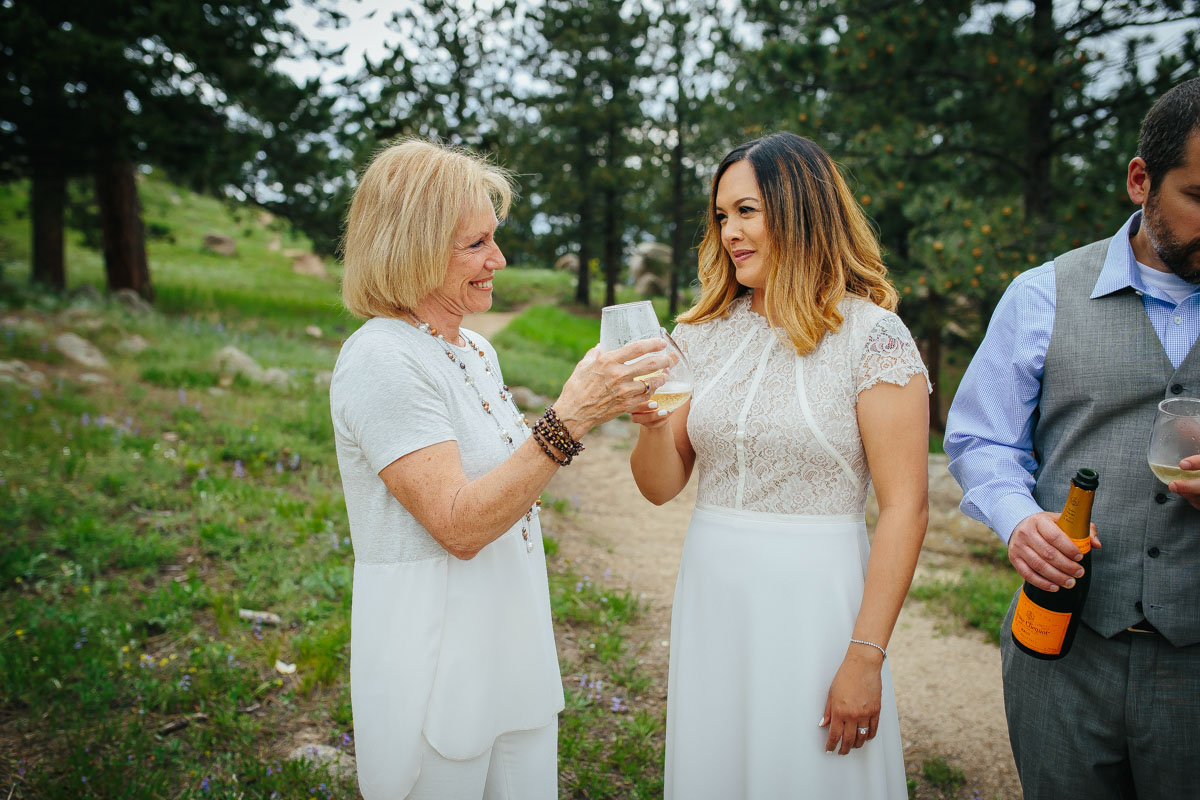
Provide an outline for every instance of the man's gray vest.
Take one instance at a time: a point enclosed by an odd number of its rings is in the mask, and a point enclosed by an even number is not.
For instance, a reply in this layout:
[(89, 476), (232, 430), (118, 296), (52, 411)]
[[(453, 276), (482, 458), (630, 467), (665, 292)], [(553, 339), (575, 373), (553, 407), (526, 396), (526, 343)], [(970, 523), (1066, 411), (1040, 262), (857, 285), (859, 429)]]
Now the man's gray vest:
[(1200, 513), (1158, 481), (1147, 466), (1147, 443), (1159, 400), (1179, 395), (1200, 397), (1200, 346), (1194, 346), (1177, 370), (1172, 366), (1149, 319), (1140, 296), (1131, 288), (1090, 300), (1112, 239), (1079, 248), (1055, 259), (1056, 307), (1053, 330), (1047, 352), (1033, 439), (1038, 464), (1034, 497), (1045, 510), (1061, 511), (1074, 473), (1083, 466), (1099, 471), (1100, 481), (1092, 516), (1103, 546), (1092, 553), (1092, 579), (1082, 621), (1106, 638), (1145, 618), (1177, 647), (1200, 642)]

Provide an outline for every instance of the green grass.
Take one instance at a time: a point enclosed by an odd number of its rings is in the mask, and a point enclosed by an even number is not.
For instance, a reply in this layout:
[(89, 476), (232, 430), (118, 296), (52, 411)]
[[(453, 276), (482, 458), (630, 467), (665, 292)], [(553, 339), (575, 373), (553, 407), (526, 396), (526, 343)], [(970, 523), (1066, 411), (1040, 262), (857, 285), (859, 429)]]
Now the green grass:
[(548, 397), (556, 397), (577, 363), (599, 340), (600, 323), (598, 318), (576, 316), (561, 308), (550, 306), (533, 306), (524, 311), (491, 340), (499, 355), (506, 382), (510, 385), (522, 385)]
[(1014, 570), (991, 566), (965, 568), (958, 580), (933, 580), (914, 586), (910, 593), (915, 598), (926, 602), (927, 606), (948, 615), (959, 623), (983, 631), (993, 643), (1000, 644), (1002, 623), (1016, 589), (1022, 584), (1022, 579)]

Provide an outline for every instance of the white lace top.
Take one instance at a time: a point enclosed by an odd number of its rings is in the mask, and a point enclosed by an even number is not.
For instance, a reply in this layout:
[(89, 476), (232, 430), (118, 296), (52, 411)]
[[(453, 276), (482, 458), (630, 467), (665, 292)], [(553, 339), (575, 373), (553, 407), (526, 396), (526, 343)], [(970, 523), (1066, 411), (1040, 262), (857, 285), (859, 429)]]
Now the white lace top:
[(750, 310), (749, 296), (737, 298), (724, 318), (677, 326), (673, 334), (693, 372), (695, 388), (686, 427), (698, 461), (698, 503), (743, 510), (795, 514), (861, 514), (864, 510), (870, 478), (856, 415), (857, 394), (882, 381), (904, 386), (917, 372), (929, 378), (911, 335), (898, 316), (860, 298), (846, 298), (838, 307), (846, 319), (838, 331), (826, 334), (814, 351), (800, 358), (781, 331), (771, 331), (764, 317)]

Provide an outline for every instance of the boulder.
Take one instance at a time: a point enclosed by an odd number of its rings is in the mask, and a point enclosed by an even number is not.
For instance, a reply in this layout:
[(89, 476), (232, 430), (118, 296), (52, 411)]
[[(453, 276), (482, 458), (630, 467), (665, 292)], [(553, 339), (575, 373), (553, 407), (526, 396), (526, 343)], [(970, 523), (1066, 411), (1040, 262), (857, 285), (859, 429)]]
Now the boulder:
[(262, 367), (252, 358), (234, 346), (230, 345), (223, 348), (216, 354), (215, 361), (219, 372), (223, 375), (232, 376), (241, 375), (256, 383), (262, 383), (265, 375)]
[(554, 264), (555, 271), (569, 271), (577, 274), (579, 267), (579, 258), (577, 254), (571, 253), (567, 253), (557, 259)]
[(9, 328), (32, 337), (40, 337), (46, 335), (48, 329), (42, 323), (32, 318), (15, 315), (11, 315), (0, 319), (0, 327)]
[(671, 261), (671, 249), (666, 245), (655, 242), (642, 242), (635, 246), (634, 253), (630, 260), (630, 275), (635, 284), (644, 274), (653, 274), (665, 279), (669, 273)]
[(331, 385), (333, 375), (332, 371), (324, 370), (316, 373), (313, 378), (313, 384), (318, 387), (327, 388)]
[(284, 391), (290, 390), (293, 386), (293, 382), (290, 375), (284, 370), (278, 367), (272, 367), (265, 370), (259, 382), (273, 387), (279, 390)]
[(303, 253), (293, 258), (292, 267), (292, 271), (297, 274), (316, 277), (326, 281), (329, 277), (322, 258), (314, 253)]
[(666, 281), (661, 277), (655, 274), (649, 272), (645, 272), (635, 279), (635, 290), (639, 295), (646, 296), (660, 296), (666, 293)]
[(99, 305), (102, 301), (102, 296), (99, 290), (94, 286), (90, 284), (83, 284), (70, 292), (68, 296), (72, 306), (79, 307), (87, 307)]
[(316, 765), (328, 767), (332, 773), (344, 779), (352, 779), (356, 774), (356, 762), (354, 757), (339, 748), (323, 744), (306, 744), (295, 747), (286, 758), (290, 761), (306, 760)]
[(271, 252), (279, 252), (282, 247), (281, 237), (277, 235), (271, 239), (267, 246), (268, 250)]
[(203, 239), (203, 248), (208, 251), (221, 255), (232, 256), (236, 254), (236, 244), (233, 237), (221, 234), (214, 234), (210, 233), (205, 235)]
[(307, 325), (304, 332), (309, 336), (316, 339), (321, 339), (323, 336), (323, 332), (320, 327), (313, 325)]
[(92, 370), (109, 370), (109, 365), (103, 354), (88, 341), (72, 333), (65, 333), (56, 337), (53, 342), (56, 349), (68, 359), (74, 363)]
[(79, 375), (78, 378), (82, 383), (89, 384), (104, 384), (109, 382), (109, 378), (105, 375), (91, 372), (86, 372)]
[(129, 288), (124, 288), (116, 291), (113, 295), (114, 299), (118, 301), (120, 305), (132, 314), (136, 316), (146, 316), (154, 313), (154, 307), (134, 290)]
[(132, 334), (117, 344), (117, 350), (123, 353), (134, 355), (141, 353), (149, 347), (149, 343), (144, 338), (137, 334)]

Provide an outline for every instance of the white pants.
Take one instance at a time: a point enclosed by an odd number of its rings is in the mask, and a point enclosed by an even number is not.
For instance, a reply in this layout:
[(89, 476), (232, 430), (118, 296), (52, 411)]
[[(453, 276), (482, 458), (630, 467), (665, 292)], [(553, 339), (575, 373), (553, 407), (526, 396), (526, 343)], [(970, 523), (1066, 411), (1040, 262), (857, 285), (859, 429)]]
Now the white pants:
[(557, 796), (557, 748), (558, 726), (556, 717), (550, 724), (534, 730), (511, 732), (499, 736), (488, 751), (473, 759), (460, 761), (447, 759), (438, 753), (426, 741), (419, 776), (406, 800), (555, 800)]

